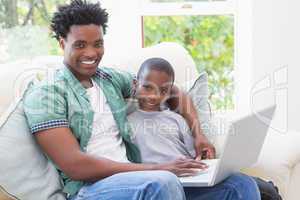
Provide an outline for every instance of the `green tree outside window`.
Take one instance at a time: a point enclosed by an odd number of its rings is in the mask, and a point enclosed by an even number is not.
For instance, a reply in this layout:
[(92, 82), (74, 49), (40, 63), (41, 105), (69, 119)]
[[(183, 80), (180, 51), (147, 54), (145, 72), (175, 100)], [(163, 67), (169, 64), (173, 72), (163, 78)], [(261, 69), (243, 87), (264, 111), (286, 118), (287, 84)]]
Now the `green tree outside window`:
[(196, 64), (198, 72), (205, 70), (208, 72), (209, 78), (210, 99), (215, 110), (231, 110), (234, 108), (233, 95), (234, 90), (233, 79), (234, 55), (234, 20), (232, 15), (224, 15), (222, 16), (143, 16), (144, 30), (144, 45), (147, 47), (162, 42), (177, 42), (185, 47), (193, 58)]

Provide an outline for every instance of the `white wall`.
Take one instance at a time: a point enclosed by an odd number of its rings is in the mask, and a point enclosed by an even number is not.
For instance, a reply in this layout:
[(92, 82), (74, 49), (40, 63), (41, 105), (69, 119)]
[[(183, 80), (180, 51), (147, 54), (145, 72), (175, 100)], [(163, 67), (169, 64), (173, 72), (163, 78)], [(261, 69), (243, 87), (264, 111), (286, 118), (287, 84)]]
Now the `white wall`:
[(300, 110), (300, 82), (300, 25), (300, 2), (297, 0), (290, 0), (290, 4), (288, 8), (289, 16), (289, 22), (290, 26), (289, 30), (289, 34), (287, 34), (288, 43), (290, 44), (286, 50), (288, 51), (289, 65), (289, 111), (290, 127), (295, 129), (300, 130), (299, 114)]
[[(120, 0), (99, 0), (103, 8), (106, 8), (109, 14), (108, 29), (106, 34), (104, 38), (105, 40), (105, 54), (102, 63), (105, 64), (107, 63), (110, 64), (114, 61), (122, 59), (125, 57), (130, 57), (138, 51), (142, 46), (141, 23), (141, 19), (138, 12), (139, 0), (132, 0), (128, 1)], [(119, 63), (113, 63), (116, 65)]]
[(250, 109), (250, 88), (251, 84), (252, 64), (252, 4), (252, 0), (237, 0), (237, 9), (235, 21), (235, 51), (236, 63), (234, 71), (235, 91), (235, 103), (236, 111), (240, 113), (248, 113)]
[(300, 80), (299, 76), (300, 70), (299, 50), (300, 40), (300, 28), (299, 24), (300, 14), (300, 2), (296, 0), (253, 0), (252, 14), (253, 18), (252, 23), (253, 27), (252, 36), (252, 62), (253, 66), (252, 75), (252, 88), (253, 108), (272, 101), (276, 102), (278, 106), (275, 120), (276, 122), (275, 128), (284, 133), (288, 129), (295, 129), (300, 130), (300, 124), (298, 121), (298, 113), (300, 110), (300, 96), (298, 92)]

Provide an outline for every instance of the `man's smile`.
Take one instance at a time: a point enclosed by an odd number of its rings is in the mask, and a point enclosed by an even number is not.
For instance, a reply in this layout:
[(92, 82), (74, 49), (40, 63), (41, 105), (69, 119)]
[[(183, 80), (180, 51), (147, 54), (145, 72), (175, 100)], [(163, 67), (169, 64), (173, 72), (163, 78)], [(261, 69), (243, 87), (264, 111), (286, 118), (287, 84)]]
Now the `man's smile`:
[(88, 65), (92, 65), (96, 63), (97, 63), (98, 60), (82, 60), (84, 61), (80, 61), (80, 63)]

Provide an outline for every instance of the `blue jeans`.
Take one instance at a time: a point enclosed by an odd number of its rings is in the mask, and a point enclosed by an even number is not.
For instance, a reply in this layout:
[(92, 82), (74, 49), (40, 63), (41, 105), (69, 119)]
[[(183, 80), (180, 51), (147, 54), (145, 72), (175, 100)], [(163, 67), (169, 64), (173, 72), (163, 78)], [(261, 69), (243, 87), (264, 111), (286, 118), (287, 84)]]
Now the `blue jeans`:
[(260, 200), (260, 195), (255, 181), (250, 177), (245, 175), (239, 174), (232, 175), (222, 182), (213, 187), (189, 188), (183, 188), (175, 175), (166, 171), (138, 171), (134, 172), (129, 172), (116, 174), (91, 184), (87, 184), (81, 188), (75, 196), (68, 198), (71, 200), (185, 200), (183, 199), (192, 200), (228, 200)]

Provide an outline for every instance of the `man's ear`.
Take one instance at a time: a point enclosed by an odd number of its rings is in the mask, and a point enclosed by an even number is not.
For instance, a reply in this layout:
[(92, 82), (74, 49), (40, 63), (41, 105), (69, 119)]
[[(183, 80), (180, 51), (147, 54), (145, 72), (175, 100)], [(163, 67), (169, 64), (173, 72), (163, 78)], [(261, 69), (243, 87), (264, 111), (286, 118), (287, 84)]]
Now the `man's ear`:
[(59, 40), (59, 45), (63, 51), (65, 48), (65, 42), (64, 38), (60, 37)]

